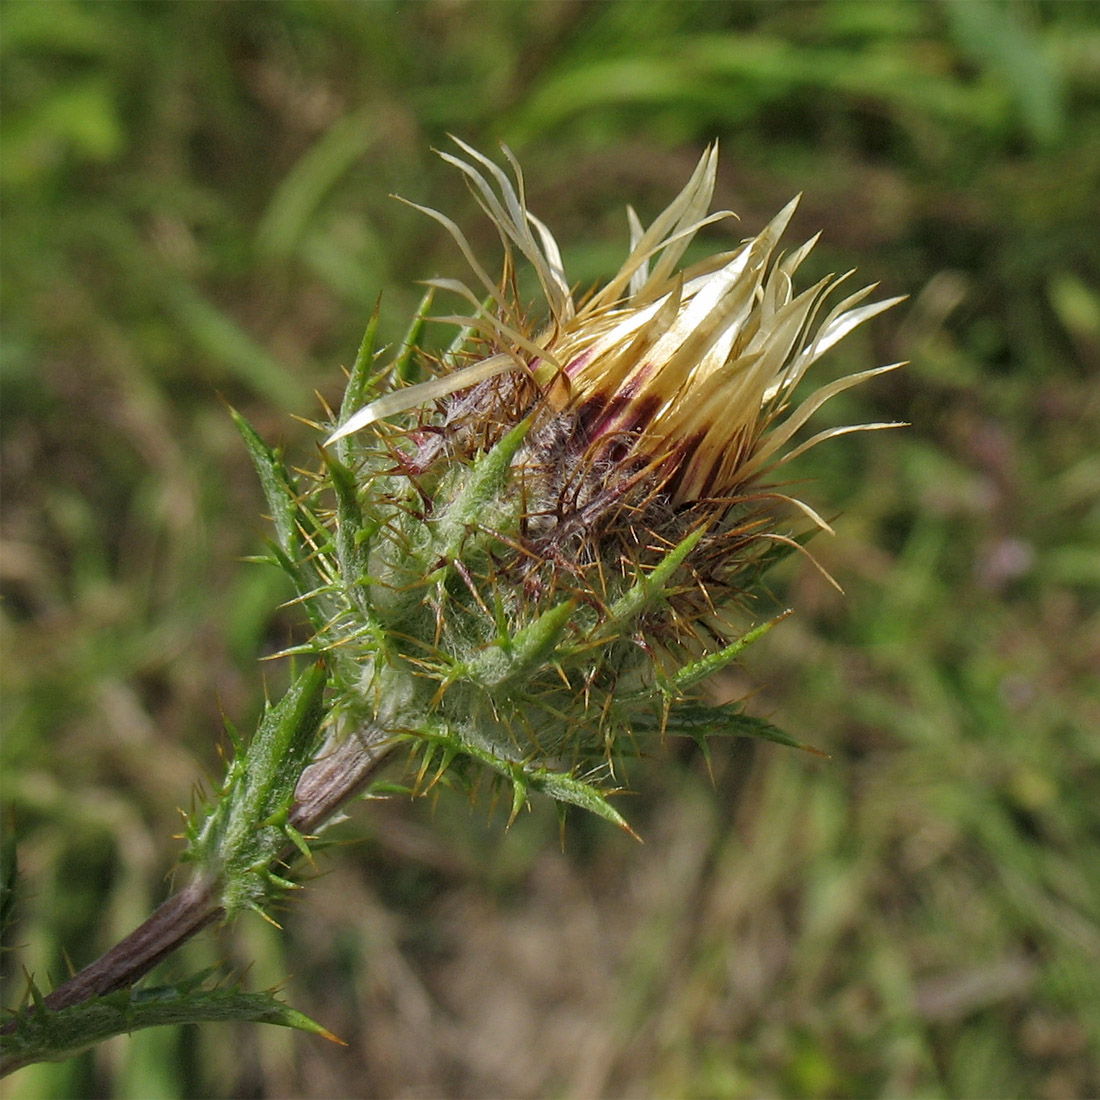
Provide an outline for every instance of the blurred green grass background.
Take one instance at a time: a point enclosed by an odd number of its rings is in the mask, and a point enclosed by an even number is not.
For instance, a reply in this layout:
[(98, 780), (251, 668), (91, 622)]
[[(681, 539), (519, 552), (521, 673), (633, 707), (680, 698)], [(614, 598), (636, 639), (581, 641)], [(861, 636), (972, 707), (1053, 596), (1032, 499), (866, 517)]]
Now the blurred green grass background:
[(190, 945), (166, 973), (250, 962), (253, 988), (285, 980), (287, 998), (343, 1037), (345, 1049), (272, 1028), (160, 1030), (113, 1042), (66, 1065), (33, 1067), (5, 1083), (5, 1097), (1079, 1097), (1100, 1094), (1100, 138), (1100, 8), (1089, 2), (651, 2), (95, 3), (6, 0), (0, 7), (2, 228), (3, 826), (19, 835), (22, 893), (5, 965), (6, 1004), (19, 999), (21, 967), (58, 980), (125, 934), (164, 896), (179, 814), (195, 784), (218, 773), (223, 713), (245, 729), (286, 670), (257, 660), (283, 645), (296, 625), (278, 574), (238, 561), (261, 546), (261, 496), (223, 401), (308, 462), (317, 391), (332, 402), (378, 294), (387, 338), (397, 338), (421, 295), (415, 279), (464, 273), (458, 252), (433, 223), (389, 198), (391, 191), (457, 215), (488, 263), (496, 245), (457, 176), (430, 153), (453, 131), (487, 151), (504, 139), (523, 159), (531, 207), (558, 232), (571, 275), (583, 285), (615, 268), (626, 242), (625, 203), (651, 218), (679, 188), (707, 141), (723, 144), (717, 204), (738, 210), (749, 234), (797, 191), (805, 195), (790, 241), (824, 228), (811, 275), (850, 268), (909, 299), (822, 367), (837, 373), (903, 357), (912, 365), (838, 401), (832, 418), (910, 421), (906, 431), (837, 439), (800, 464), (811, 501), (840, 513), (838, 537), (815, 541), (815, 553), (848, 591), (841, 598), (805, 563), (789, 562), (774, 586), (799, 612), (756, 647), (728, 690), (831, 755), (827, 761), (768, 745), (715, 746), (711, 762), (676, 744), (634, 768), (627, 812), (645, 846), (574, 814), (561, 850), (554, 811), (543, 804), (507, 832), (456, 796), (357, 807), (343, 846), (287, 909), (282, 933), (252, 919)]

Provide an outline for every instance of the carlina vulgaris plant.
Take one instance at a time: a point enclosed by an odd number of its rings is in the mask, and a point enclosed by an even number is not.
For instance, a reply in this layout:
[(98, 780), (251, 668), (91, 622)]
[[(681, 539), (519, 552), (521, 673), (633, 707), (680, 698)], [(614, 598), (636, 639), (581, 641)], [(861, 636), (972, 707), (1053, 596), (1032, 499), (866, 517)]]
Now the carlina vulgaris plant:
[[(457, 225), (443, 214), (418, 206), (452, 235), (474, 271), (475, 288), (449, 279), (431, 280), (432, 289), (455, 292), (470, 305), (457, 342), (426, 381), (406, 386), (388, 369), (363, 386), (354, 378), (336, 427), (325, 442), (327, 484), (349, 486), (326, 523), (330, 549), (314, 558), (334, 594), (315, 642), (331, 655), (346, 722), (405, 731), (421, 761), (421, 776), (458, 761), (478, 761), (512, 782), (514, 814), (532, 787), (621, 821), (605, 795), (619, 783), (619, 764), (652, 731), (692, 734), (746, 733), (786, 740), (776, 729), (733, 706), (708, 705), (696, 687), (766, 630), (738, 627), (765, 569), (797, 544), (789, 527), (792, 513), (820, 530), (829, 526), (810, 506), (766, 484), (783, 462), (834, 436), (883, 424), (827, 429), (794, 446), (794, 435), (827, 399), (894, 366), (876, 368), (833, 381), (794, 406), (791, 395), (810, 366), (852, 329), (898, 301), (867, 302), (868, 286), (825, 309), (826, 298), (844, 280), (828, 276), (797, 295), (792, 280), (817, 238), (784, 255), (778, 244), (798, 202), (790, 202), (759, 235), (683, 270), (679, 262), (700, 229), (731, 218), (729, 211), (708, 214), (716, 179), (717, 147), (707, 149), (683, 191), (647, 229), (630, 209), (630, 252), (608, 284), (576, 301), (552, 233), (527, 207), (522, 172), (506, 148), (512, 175), (460, 140), (460, 155), (440, 154), (464, 175), (504, 245), (503, 276), (491, 280)], [(534, 271), (544, 305), (534, 316), (518, 300), (515, 265), (522, 260)], [(340, 555), (339, 545), (355, 545), (356, 559)]]
[[(778, 246), (798, 202), (789, 202), (759, 234), (686, 268), (680, 264), (699, 231), (733, 218), (728, 210), (708, 214), (716, 181), (717, 147), (708, 147), (683, 190), (647, 228), (629, 209), (630, 246), (622, 267), (607, 283), (578, 300), (568, 282), (552, 232), (527, 207), (522, 172), (506, 148), (509, 171), (459, 140), (457, 153), (441, 153), (466, 179), (504, 246), (502, 275), (490, 278), (457, 224), (440, 212), (417, 206), (451, 234), (470, 265), (474, 285), (436, 278), (395, 357), (376, 350), (377, 310), (367, 329), (338, 414), (330, 414), (317, 472), (294, 474), (242, 419), (237, 420), (260, 475), (275, 527), (271, 558), (292, 575), (312, 636), (291, 651), (308, 666), (246, 744), (238, 740), (223, 785), (188, 824), (186, 860), (196, 871), (190, 883), (131, 937), (47, 997), (33, 996), (40, 1022), (128, 987), (199, 927), (244, 908), (264, 910), (291, 884), (276, 870), (309, 843), (398, 747), (407, 746), (414, 792), (445, 779), (476, 789), (483, 778), (509, 793), (513, 818), (535, 791), (629, 827), (610, 799), (623, 785), (624, 761), (666, 735), (747, 735), (798, 744), (736, 703), (715, 704), (700, 687), (783, 616), (751, 625), (755, 595), (769, 566), (828, 525), (811, 506), (780, 489), (782, 463), (841, 433), (893, 426), (880, 423), (828, 428), (796, 443), (799, 431), (830, 398), (899, 364), (842, 376), (795, 402), (794, 394), (809, 368), (849, 332), (901, 300), (869, 301), (871, 286), (829, 302), (847, 277), (830, 276), (797, 293), (793, 279), (818, 238), (785, 253)], [(462, 316), (436, 317), (460, 328), (449, 350), (435, 358), (416, 351), (434, 293), (453, 292), (470, 307)], [(522, 262), (538, 282), (541, 308), (524, 306), (517, 290)], [(266, 1007), (271, 1022), (307, 1025)]]

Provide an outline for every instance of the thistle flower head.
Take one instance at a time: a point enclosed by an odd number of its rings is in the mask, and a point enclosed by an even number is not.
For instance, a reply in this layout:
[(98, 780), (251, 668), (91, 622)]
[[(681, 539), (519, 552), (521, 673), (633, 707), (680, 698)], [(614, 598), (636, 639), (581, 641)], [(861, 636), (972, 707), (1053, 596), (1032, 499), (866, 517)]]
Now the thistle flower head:
[[(526, 392), (541, 402), (540, 416), (564, 415), (572, 420), (576, 445), (592, 457), (606, 450), (628, 466), (641, 464), (661, 471), (673, 505), (726, 496), (788, 459), (835, 435), (886, 425), (859, 425), (825, 431), (792, 448), (793, 436), (828, 398), (898, 364), (854, 374), (825, 386), (792, 410), (789, 399), (810, 366), (859, 324), (898, 303), (897, 298), (862, 304), (875, 288), (869, 285), (841, 299), (822, 317), (825, 300), (850, 275), (828, 276), (796, 295), (793, 277), (816, 243), (816, 235), (787, 256), (777, 249), (798, 203), (790, 201), (760, 234), (681, 271), (677, 266), (699, 230), (733, 217), (729, 210), (708, 214), (716, 179), (717, 146), (707, 149), (680, 195), (645, 229), (629, 208), (630, 250), (619, 272), (598, 290), (576, 303), (567, 282), (558, 245), (549, 229), (526, 208), (522, 172), (508, 151), (514, 182), (494, 163), (464, 143), (457, 142), (469, 159), (440, 154), (465, 174), (501, 236), (506, 256), (502, 281), (490, 281), (458, 226), (440, 213), (418, 206), (452, 233), (470, 262), (488, 306), (464, 284), (437, 278), (432, 285), (460, 293), (475, 306), (475, 315), (459, 319), (484, 338), (483, 353), (469, 366), (412, 389), (393, 402), (376, 402), (351, 417), (331, 438), (350, 434), (403, 403), (406, 407), (469, 388), (493, 375), (511, 370), (531, 383)], [(545, 316), (533, 324), (510, 290), (517, 250), (535, 271), (545, 300)], [(483, 408), (486, 418), (500, 410)]]
[[(690, 267), (680, 264), (699, 231), (733, 217), (727, 210), (708, 214), (716, 179), (717, 149), (708, 148), (680, 195), (646, 228), (630, 209), (627, 260), (606, 284), (578, 300), (567, 281), (560, 249), (549, 229), (527, 207), (522, 173), (506, 149), (511, 173), (460, 141), (460, 155), (440, 154), (464, 175), (504, 245), (503, 274), (491, 279), (458, 226), (446, 215), (418, 206), (453, 235), (473, 271), (473, 285), (437, 278), (430, 285), (466, 299), (460, 338), (427, 381), (406, 385), (407, 347), (393, 370), (369, 377), (374, 347), (367, 341), (325, 451), (326, 469), (297, 528), (309, 531), (298, 582), (353, 714), (406, 733), (428, 758), (476, 760), (512, 780), (520, 802), (530, 786), (616, 817), (598, 791), (614, 780), (618, 759), (647, 727), (705, 737), (721, 731), (785, 737), (734, 707), (709, 707), (692, 689), (768, 627), (742, 634), (738, 622), (764, 569), (792, 542), (791, 508), (825, 528), (814, 509), (764, 484), (782, 462), (835, 435), (880, 424), (833, 428), (794, 442), (810, 416), (834, 395), (890, 367), (878, 367), (831, 382), (796, 403), (792, 396), (809, 368), (847, 333), (899, 300), (867, 302), (872, 286), (826, 304), (846, 276), (829, 276), (798, 293), (793, 279), (817, 238), (785, 254), (778, 245), (798, 202), (793, 200), (758, 234)], [(528, 264), (541, 289), (541, 308), (522, 306), (514, 287), (519, 262)], [(335, 487), (338, 505), (324, 512), (318, 500), (325, 486)]]

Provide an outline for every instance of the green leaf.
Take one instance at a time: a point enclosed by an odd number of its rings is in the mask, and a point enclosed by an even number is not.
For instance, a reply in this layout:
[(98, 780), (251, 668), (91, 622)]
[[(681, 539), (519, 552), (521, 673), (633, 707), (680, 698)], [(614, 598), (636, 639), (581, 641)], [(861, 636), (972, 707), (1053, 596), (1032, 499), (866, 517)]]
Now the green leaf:
[[(373, 531), (366, 526), (358, 495), (357, 481), (351, 470), (328, 450), (322, 449), (322, 458), (336, 495), (335, 549), (339, 565), (339, 577), (341, 586), (361, 617), (372, 623), (374, 618), (364, 585), (359, 582), (367, 576), (370, 547), (370, 536)], [(337, 447), (346, 441), (338, 440)]]
[(148, 1027), (222, 1021), (241, 1021), (273, 1024), (305, 1031), (340, 1043), (329, 1031), (309, 1017), (279, 1000), (274, 991), (248, 993), (236, 988), (197, 988), (209, 976), (209, 972), (187, 981), (140, 990), (122, 990), (58, 1010), (50, 1010), (32, 988), (28, 990), (34, 1003), (15, 1012), (0, 1040), (5, 1073), (35, 1062), (64, 1060), (110, 1038)]
[[(377, 333), (380, 309), (376, 304), (361, 342), (355, 362), (350, 372), (334, 431), (376, 395), (381, 380), (388, 379), (403, 383), (415, 382), (417, 370), (414, 355), (427, 320), (435, 291), (431, 287), (423, 297), (403, 339), (398, 354), (390, 367), (382, 371), (375, 371)], [(361, 445), (351, 436), (344, 436), (333, 444), (337, 458), (347, 467), (354, 467), (356, 450), (361, 450)]]
[(666, 734), (689, 737), (701, 743), (703, 739), (714, 736), (736, 737), (744, 736), (762, 739), (822, 756), (826, 754), (811, 746), (796, 740), (765, 719), (746, 714), (742, 710), (740, 704), (729, 704), (714, 706), (696, 703), (682, 703), (671, 708), (663, 722), (647, 717), (635, 720), (635, 729), (655, 729), (661, 726)]
[[(376, 302), (358, 350), (357, 356), (349, 375), (336, 426), (344, 422), (367, 401), (375, 388), (377, 376), (374, 370), (377, 334), (380, 312), (380, 302)], [(351, 437), (346, 437), (335, 444), (337, 457), (346, 465), (351, 465)]]
[(429, 288), (422, 298), (412, 321), (402, 341), (401, 347), (392, 367), (395, 380), (403, 384), (413, 383), (418, 380), (419, 368), (414, 358), (414, 354), (419, 345), (421, 335), (429, 314), (434, 295), (434, 288)]
[(701, 526), (692, 532), (668, 553), (649, 573), (641, 575), (628, 591), (611, 606), (605, 619), (607, 626), (613, 629), (631, 622), (645, 609), (667, 594), (667, 585), (679, 567), (704, 535), (706, 528)]
[(475, 530), (484, 519), (487, 512), (494, 513), (499, 510), (499, 501), (511, 476), (511, 463), (532, 424), (529, 417), (509, 431), (496, 445), (479, 457), (468, 469), (460, 471), (462, 479), (461, 486), (433, 532), (433, 552), (448, 563), (461, 553), (464, 541), (471, 530)]
[(495, 688), (519, 679), (541, 666), (561, 639), (564, 630), (577, 607), (576, 600), (565, 600), (542, 614), (534, 621), (511, 636), (483, 649), (475, 659), (467, 664), (456, 666), (454, 675), (467, 678), (480, 685)]
[(279, 545), (291, 558), (296, 558), (301, 548), (298, 526), (298, 511), (297, 498), (287, 470), (279, 457), (263, 440), (247, 420), (232, 407), (230, 413), (243, 439), (259, 478), (276, 530)]
[(281, 458), (264, 442), (252, 426), (235, 410), (229, 410), (240, 432), (258, 475), (275, 528), (278, 546), (285, 557), (285, 566), (294, 578), (300, 594), (323, 588), (328, 582), (320, 573), (313, 559), (317, 550), (328, 542), (329, 536), (323, 526), (304, 505)]
[(790, 615), (791, 611), (787, 610), (774, 618), (749, 631), (722, 649), (707, 655), (679, 669), (670, 679), (670, 686), (678, 692), (684, 692), (728, 665), (739, 656), (741, 652)]
[(303, 840), (285, 826), (300, 777), (317, 749), (319, 729), (327, 711), (323, 699), (328, 670), (323, 662), (315, 662), (297, 679), (277, 705), (268, 707), (248, 748), (230, 763), (225, 783), (203, 821), (188, 828), (191, 844), (183, 857), (223, 876), (221, 903), (230, 915), (242, 908), (258, 908), (268, 895), (279, 892), (286, 885), (274, 879), (267, 869), (290, 846), (299, 847)]
[(574, 805), (591, 812), (618, 826), (635, 838), (641, 840), (624, 818), (609, 803), (607, 793), (592, 785), (565, 774), (545, 769), (525, 772), (531, 788), (560, 802)]
[[(427, 742), (431, 747), (443, 751), (443, 761), (431, 783), (436, 781), (457, 757), (466, 757), (479, 763), (507, 779), (513, 786), (513, 798), (509, 821), (513, 820), (526, 802), (528, 789), (537, 791), (560, 803), (570, 804), (594, 813), (639, 839), (627, 822), (608, 802), (608, 792), (565, 773), (546, 768), (534, 768), (520, 761), (506, 759), (473, 742), (458, 729), (433, 718), (426, 721), (413, 739)], [(422, 778), (435, 754), (426, 751), (420, 774)]]

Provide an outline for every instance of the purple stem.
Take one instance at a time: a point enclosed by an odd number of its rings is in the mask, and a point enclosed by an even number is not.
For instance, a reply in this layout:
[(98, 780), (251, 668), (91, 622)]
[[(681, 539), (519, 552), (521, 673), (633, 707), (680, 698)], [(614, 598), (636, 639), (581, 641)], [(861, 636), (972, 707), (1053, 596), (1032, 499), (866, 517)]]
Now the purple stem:
[[(167, 899), (143, 924), (108, 951), (45, 997), (46, 1006), (55, 1010), (81, 1003), (92, 998), (131, 986), (202, 928), (225, 917), (225, 910), (220, 901), (222, 883), (217, 876), (199, 876)], [(288, 824), (307, 837), (317, 834), (342, 805), (361, 792), (396, 744), (383, 730), (368, 728), (324, 747), (299, 780)], [(11, 1063), (0, 1069), (0, 1077), (9, 1073), (24, 1063)], [(0, 1031), (12, 1031), (15, 1022), (9, 1022)], [(285, 855), (289, 858), (297, 849), (289, 847)]]

